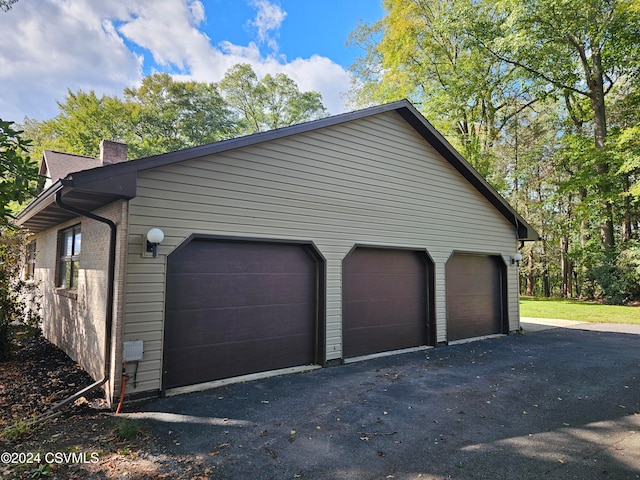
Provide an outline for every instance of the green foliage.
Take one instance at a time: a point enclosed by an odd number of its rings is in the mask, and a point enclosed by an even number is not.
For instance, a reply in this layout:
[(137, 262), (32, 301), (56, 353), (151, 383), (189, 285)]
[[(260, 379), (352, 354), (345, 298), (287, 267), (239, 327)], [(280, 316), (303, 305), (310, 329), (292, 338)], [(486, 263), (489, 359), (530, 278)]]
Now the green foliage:
[(628, 175), (634, 179), (633, 183), (629, 188), (629, 193), (640, 200), (640, 122), (638, 124), (624, 129), (617, 135), (616, 142), (617, 149), (616, 152), (622, 163), (617, 173)]
[(76, 93), (69, 91), (64, 102), (58, 102), (59, 113), (52, 119), (39, 123), (30, 120), (28, 133), (36, 142), (40, 141), (35, 152), (41, 155), (43, 150), (47, 149), (95, 157), (99, 156), (99, 145), (102, 138), (117, 141), (124, 141), (126, 132), (129, 126), (130, 113), (126, 105), (116, 97), (104, 96), (98, 98), (93, 90), (87, 93), (80, 90)]
[(27, 233), (13, 229), (2, 229), (0, 235), (0, 361), (9, 359), (13, 342), (11, 324), (16, 323), (32, 330), (39, 330), (40, 320), (40, 310), (38, 287), (32, 280), (22, 279), (21, 270), (24, 264), (24, 247), (27, 242)]
[(640, 297), (640, 242), (631, 242), (623, 246), (625, 248), (598, 252), (594, 257), (594, 266), (590, 270), (590, 275), (599, 287), (599, 292), (606, 303), (614, 305), (623, 305), (630, 300)]
[(52, 468), (51, 465), (47, 464), (39, 464), (37, 468), (32, 472), (31, 478), (38, 479), (48, 475), (52, 472)]
[(39, 177), (37, 164), (31, 160), (27, 154), (30, 142), (22, 137), (23, 131), (13, 128), (14, 122), (0, 120), (0, 227), (6, 227), (10, 225), (14, 210), (12, 203), (21, 203), (31, 198), (35, 193)]
[(125, 101), (121, 103), (127, 111), (129, 125), (124, 125), (119, 130), (123, 132), (123, 141), (128, 144), (133, 157), (142, 157), (214, 142), (234, 136), (235, 128), (228, 107), (221, 96), (216, 85), (192, 81), (184, 82), (175, 81), (167, 73), (158, 73), (146, 77), (139, 88), (130, 88), (125, 90)]
[(15, 423), (6, 427), (0, 432), (0, 436), (11, 443), (17, 442), (29, 437), (37, 428), (37, 424), (35, 415), (30, 419), (20, 419)]
[(126, 418), (119, 418), (116, 422), (114, 433), (117, 438), (122, 441), (129, 441), (133, 440), (139, 436), (142, 432), (139, 422)]
[(41, 122), (27, 119), (25, 129), (34, 142), (32, 154), (40, 156), (45, 149), (95, 157), (99, 156), (99, 144), (103, 138), (128, 144), (129, 158), (139, 158), (215, 142), (245, 134), (291, 125), (325, 116), (326, 112), (318, 92), (300, 92), (293, 81), (284, 74), (268, 75), (259, 81), (249, 65), (238, 65), (229, 70), (220, 84), (174, 80), (169, 74), (159, 73), (147, 76), (139, 87), (125, 89), (123, 98), (107, 96), (97, 97), (95, 92), (68, 92), (64, 101), (58, 103), (59, 113), (52, 119)]
[(512, 73), (514, 69), (485, 50), (468, 32), (472, 30), (477, 15), (475, 3), (468, 0), (448, 1), (388, 0), (383, 3), (388, 15), (374, 24), (361, 24), (351, 36), (351, 42), (366, 50), (366, 57), (354, 63), (351, 68), (357, 79), (351, 94), (353, 102), (361, 105), (407, 98), (413, 101), (440, 132), (444, 134), (472, 165), (497, 188), (505, 188), (504, 176), (495, 173), (498, 159), (494, 151), (511, 119), (536, 100), (529, 93), (530, 86)]
[(316, 92), (300, 92), (294, 81), (285, 75), (280, 73), (273, 76), (268, 74), (260, 81), (249, 64), (238, 64), (227, 71), (220, 84), (220, 89), (226, 101), (234, 112), (243, 134), (255, 133), (284, 127), (320, 118), (326, 115), (326, 110), (322, 103), (321, 95)]

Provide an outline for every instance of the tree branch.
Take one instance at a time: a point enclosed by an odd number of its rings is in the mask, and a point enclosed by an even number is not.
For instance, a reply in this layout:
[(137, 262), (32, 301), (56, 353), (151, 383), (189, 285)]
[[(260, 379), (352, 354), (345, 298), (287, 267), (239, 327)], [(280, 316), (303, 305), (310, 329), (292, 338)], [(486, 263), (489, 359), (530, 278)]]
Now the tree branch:
[(523, 69), (532, 74), (539, 77), (548, 82), (560, 88), (570, 90), (584, 96), (590, 97), (589, 92), (585, 92), (572, 86), (566, 85), (548, 76), (543, 73), (528, 66), (519, 61), (507, 58), (492, 49), (481, 40), (476, 38), (480, 46), (488, 51), (492, 55), (498, 59), (507, 63)]

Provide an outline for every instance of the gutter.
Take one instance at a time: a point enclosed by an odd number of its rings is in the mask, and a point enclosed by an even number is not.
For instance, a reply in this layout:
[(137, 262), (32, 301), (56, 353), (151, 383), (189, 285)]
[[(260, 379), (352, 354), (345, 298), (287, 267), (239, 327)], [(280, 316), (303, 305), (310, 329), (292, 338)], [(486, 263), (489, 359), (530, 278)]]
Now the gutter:
[(108, 225), (110, 229), (110, 237), (108, 267), (108, 284), (106, 301), (107, 305), (105, 319), (104, 369), (103, 376), (100, 380), (70, 396), (52, 407), (49, 412), (53, 412), (62, 408), (79, 398), (85, 394), (106, 383), (110, 375), (110, 360), (112, 329), (114, 310), (113, 300), (114, 296), (115, 262), (117, 231), (117, 227), (115, 223), (109, 219), (97, 215), (80, 209), (64, 203), (62, 199), (62, 191), (58, 190), (55, 195), (55, 203), (62, 209), (72, 213), (87, 217)]

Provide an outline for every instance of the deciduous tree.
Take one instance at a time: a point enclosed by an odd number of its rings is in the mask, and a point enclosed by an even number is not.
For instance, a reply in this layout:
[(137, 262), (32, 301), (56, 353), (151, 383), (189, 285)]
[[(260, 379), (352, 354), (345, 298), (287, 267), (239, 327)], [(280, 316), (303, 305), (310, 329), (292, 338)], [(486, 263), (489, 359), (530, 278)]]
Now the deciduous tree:
[(255, 133), (288, 126), (320, 118), (326, 115), (326, 110), (322, 103), (321, 95), (317, 92), (301, 92), (295, 82), (286, 75), (280, 73), (273, 76), (268, 74), (260, 80), (249, 64), (238, 64), (227, 71), (219, 86), (226, 101), (235, 114), (243, 133)]
[(532, 81), (559, 94), (570, 92), (587, 98), (593, 130), (594, 147), (600, 152), (593, 173), (604, 214), (600, 223), (602, 246), (606, 249), (615, 246), (613, 207), (608, 198), (611, 192), (608, 177), (611, 166), (604, 150), (607, 138), (607, 115), (605, 98), (619, 79), (637, 75), (640, 70), (640, 51), (637, 39), (640, 34), (640, 17), (633, 0), (584, 0), (577, 2), (570, 0), (499, 0), (494, 2), (479, 2), (478, 19), (470, 32), (484, 48), (498, 59), (515, 67)]
[(23, 131), (15, 129), (14, 122), (0, 120), (0, 227), (8, 227), (11, 223), (16, 204), (22, 203), (29, 199), (35, 193), (39, 177), (37, 163), (32, 161), (28, 154), (28, 149), (30, 142), (22, 137)]

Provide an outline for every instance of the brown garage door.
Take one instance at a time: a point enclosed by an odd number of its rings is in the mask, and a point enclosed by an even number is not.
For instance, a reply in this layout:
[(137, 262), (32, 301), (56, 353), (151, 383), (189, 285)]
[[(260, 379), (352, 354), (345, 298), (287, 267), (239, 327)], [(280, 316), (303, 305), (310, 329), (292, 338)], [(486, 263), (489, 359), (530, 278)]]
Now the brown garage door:
[(317, 339), (317, 265), (307, 246), (300, 245), (223, 241), (196, 238), (169, 256), (168, 263), (164, 343), (163, 388), (169, 388), (275, 369), (316, 363)]
[(449, 260), (446, 265), (447, 327), (447, 337), (449, 341), (500, 333), (503, 331), (502, 285), (500, 259), (492, 256), (478, 255), (454, 254)]
[(414, 251), (368, 248), (356, 248), (348, 255), (343, 264), (343, 348), (345, 357), (350, 357), (424, 345), (427, 343), (427, 301), (428, 295), (426, 254)]

